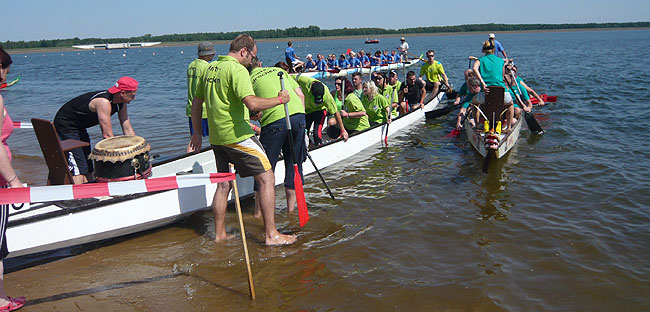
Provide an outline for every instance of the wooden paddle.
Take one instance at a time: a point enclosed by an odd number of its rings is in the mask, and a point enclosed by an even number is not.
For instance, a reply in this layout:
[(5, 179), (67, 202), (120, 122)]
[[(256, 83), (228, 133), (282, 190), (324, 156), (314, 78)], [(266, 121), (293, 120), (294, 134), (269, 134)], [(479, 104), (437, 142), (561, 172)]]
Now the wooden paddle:
[[(251, 268), (246, 239), (245, 235), (245, 231), (244, 227), (238, 190), (236, 179), (236, 176), (233, 180), (234, 197), (236, 204), (236, 208), (239, 222), (241, 238), (242, 240), (244, 253), (246, 264), (248, 276), (249, 289), (252, 299), (254, 300), (256, 299)], [(233, 165), (230, 165), (232, 170)]]
[[(292, 131), (290, 118), (288, 106), (288, 103), (284, 103), (285, 113), (285, 118), (287, 126), (287, 133), (289, 141), (290, 152), (294, 170), (294, 180), (296, 197), (298, 209), (300, 225), (302, 227), (306, 224), (309, 218), (302, 182), (302, 178), (298, 166), (298, 162), (295, 156), (294, 145), (292, 135)], [(281, 90), (285, 91), (285, 86), (283, 76), (284, 72), (280, 71), (278, 74), (281, 84)]]

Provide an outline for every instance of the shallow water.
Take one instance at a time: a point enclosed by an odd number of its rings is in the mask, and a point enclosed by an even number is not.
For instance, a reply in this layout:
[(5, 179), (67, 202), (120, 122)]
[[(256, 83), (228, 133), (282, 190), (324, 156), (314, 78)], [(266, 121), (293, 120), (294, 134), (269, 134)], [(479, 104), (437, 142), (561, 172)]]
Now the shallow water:
[[(214, 234), (211, 212), (197, 213), (183, 223), (98, 244), (38, 256), (41, 261), (68, 255), (60, 260), (23, 268), (7, 259), (5, 283), (10, 294), (27, 295), (31, 302), (26, 311), (55, 310), (199, 310), (291, 310), (568, 311), (643, 311), (650, 307), (650, 274), (645, 255), (649, 252), (649, 111), (643, 102), (650, 94), (646, 85), (650, 76), (637, 60), (650, 46), (650, 30), (629, 30), (508, 34), (498, 34), (498, 38), (519, 66), (520, 75), (538, 92), (558, 96), (558, 101), (534, 111), (546, 133), (538, 137), (523, 129), (517, 146), (502, 160), (491, 163), (489, 175), (481, 173), (481, 160), (464, 137), (448, 138), (454, 115), (422, 122), (392, 138), (387, 148), (376, 146), (323, 171), (338, 200), (332, 202), (317, 176), (306, 177), (305, 188), (312, 218), (305, 228), (299, 228), (296, 215), (287, 216), (281, 187), (277, 189), (277, 222), (281, 230), (298, 234), (298, 244), (285, 247), (263, 247), (261, 222), (250, 217), (252, 202), (245, 202), (245, 222), (258, 300), (249, 300), (242, 248), (239, 239), (216, 245), (211, 240)], [(146, 138), (162, 159), (182, 153), (189, 137), (184, 113), (185, 69), (194, 56), (195, 46), (108, 51), (13, 55), (12, 76), (22, 74), (22, 82), (1, 92), (13, 120), (24, 121), (32, 117), (51, 119), (64, 101), (83, 92), (105, 88), (121, 75), (132, 75), (141, 82), (137, 98), (128, 108), (136, 132)], [(455, 86), (460, 86), (468, 55), (479, 55), (483, 34), (406, 38), (417, 54), (432, 47)], [(44, 184), (44, 167), (34, 135), (28, 130), (16, 130), (9, 141), (21, 178), (32, 184)], [(295, 42), (298, 55), (366, 48), (361, 39)], [(261, 43), (258, 54), (266, 65), (282, 58), (283, 43)], [(371, 49), (395, 48), (399, 39), (384, 38)], [(228, 215), (228, 229), (238, 234), (235, 213)], [(99, 128), (90, 131), (95, 143), (99, 137)], [(225, 53), (226, 46), (217, 46), (217, 53)]]

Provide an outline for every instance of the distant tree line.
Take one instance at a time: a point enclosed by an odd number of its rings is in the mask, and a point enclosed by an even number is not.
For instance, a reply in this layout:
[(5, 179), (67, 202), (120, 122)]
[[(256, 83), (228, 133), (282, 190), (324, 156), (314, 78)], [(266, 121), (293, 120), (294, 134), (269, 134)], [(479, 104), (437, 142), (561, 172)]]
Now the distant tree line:
[(362, 36), (395, 34), (436, 33), (470, 32), (485, 31), (519, 31), (542, 30), (577, 29), (612, 28), (633, 28), (650, 27), (650, 22), (629, 22), (625, 23), (596, 23), (574, 24), (473, 24), (450, 26), (438, 26), (403, 28), (399, 29), (365, 28), (322, 29), (318, 26), (298, 27), (292, 27), (285, 29), (276, 29), (233, 32), (174, 34), (155, 36), (148, 34), (142, 36), (126, 38), (88, 38), (82, 39), (78, 38), (31, 41), (6, 41), (1, 44), (6, 49), (43, 48), (56, 47), (70, 47), (74, 45), (131, 42), (177, 42), (202, 41), (231, 40), (241, 33), (247, 33), (257, 39), (283, 38), (318, 37), (345, 36), (362, 35)]

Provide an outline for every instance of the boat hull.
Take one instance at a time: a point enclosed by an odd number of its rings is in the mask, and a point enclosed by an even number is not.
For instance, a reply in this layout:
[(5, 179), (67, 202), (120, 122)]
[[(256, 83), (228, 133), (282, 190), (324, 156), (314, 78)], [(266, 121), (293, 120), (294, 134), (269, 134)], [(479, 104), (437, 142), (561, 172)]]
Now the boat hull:
[[(498, 159), (504, 156), (516, 145), (523, 120), (523, 115), (515, 124), (510, 132), (506, 134), (499, 134), (499, 144), (497, 149), (493, 149), (494, 154), (493, 155)], [(470, 143), (477, 152), (483, 157), (487, 157), (488, 150), (485, 146), (485, 133), (477, 129), (472, 128), (468, 118), (466, 119), (463, 126), (466, 134)]]

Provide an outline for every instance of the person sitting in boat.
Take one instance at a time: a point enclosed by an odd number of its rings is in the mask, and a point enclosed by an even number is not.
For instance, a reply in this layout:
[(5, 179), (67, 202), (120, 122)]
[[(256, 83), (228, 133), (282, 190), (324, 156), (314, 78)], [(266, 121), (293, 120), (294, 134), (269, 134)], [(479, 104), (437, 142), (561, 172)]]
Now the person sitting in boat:
[(287, 63), (291, 65), (290, 71), (294, 72), (300, 70), (304, 64), (296, 54), (295, 51), (292, 47), (293, 43), (291, 40), (287, 42), (288, 46), (285, 51), (285, 58), (287, 59)]
[[(360, 99), (355, 95), (352, 83), (346, 78), (343, 79), (345, 98), (343, 108), (340, 113), (343, 118), (343, 123), (347, 131), (351, 134), (368, 129), (370, 126), (366, 112)], [(331, 124), (327, 129), (328, 136), (333, 139), (337, 138), (342, 134), (340, 128), (335, 124)]]
[(393, 50), (392, 50), (390, 55), (391, 59), (390, 63), (399, 63), (400, 61), (400, 55), (395, 52), (397, 51)]
[[(521, 85), (515, 78), (513, 80), (514, 75), (513, 68), (512, 64), (506, 65), (504, 78), (507, 86), (506, 91), (509, 92), (513, 100), (515, 110), (514, 114), (516, 119), (520, 118), (522, 108), (526, 113), (532, 111), (532, 103), (526, 88)], [(521, 105), (520, 101), (523, 102), (523, 108)]]
[(360, 59), (356, 56), (356, 53), (352, 51), (351, 53), (350, 51), (350, 56), (348, 59), (349, 64), (350, 62), (350, 67), (348, 68), (357, 68), (361, 67), (361, 63)]
[[(7, 141), (14, 128), (13, 122), (4, 105), (4, 99), (0, 94), (0, 188), (22, 188), (24, 187), (17, 175), (11, 164), (12, 156)], [(9, 253), (6, 234), (9, 216), (9, 204), (0, 204), (0, 304), (0, 311), (13, 311), (19, 309), (24, 305), (26, 301), (25, 297), (9, 297), (4, 288), (4, 269), (3, 262)], [(12, 63), (12, 59), (8, 53), (0, 46), (0, 85), (5, 83)]]
[[(486, 40), (481, 47), (484, 55), (476, 60), (473, 65), (473, 70), (475, 74), (481, 82), (484, 91), (489, 86), (497, 86), (505, 88), (504, 75), (505, 62), (503, 59), (499, 58), (494, 55), (495, 47), (492, 41)], [(507, 117), (503, 129), (508, 129), (514, 116), (514, 108), (512, 104), (512, 98), (509, 92), (504, 92), (504, 102), (508, 107)], [(485, 96), (482, 93), (474, 97), (474, 100), (481, 99), (484, 101)], [(479, 103), (483, 104), (480, 100)]]
[(451, 87), (449, 83), (443, 67), (441, 63), (435, 59), (435, 54), (434, 50), (428, 50), (426, 54), (427, 62), (421, 67), (420, 74), (420, 79), (425, 85), (427, 91), (431, 91), (433, 94), (437, 94), (442, 82), (447, 88), (447, 90), (451, 90)]
[(350, 63), (348, 61), (345, 56), (345, 54), (341, 54), (338, 60), (336, 68), (340, 70), (347, 69), (350, 67)]
[(398, 93), (401, 88), (401, 84), (403, 83), (399, 80), (398, 74), (396, 70), (390, 70), (389, 75), (389, 79), (388, 81), (389, 85), (393, 87), (393, 89), (397, 91)]
[(457, 91), (455, 100), (453, 104), (455, 105), (459, 105), (461, 100), (463, 99), (470, 94), (467, 83), (471, 78), (476, 78), (476, 77), (472, 69), (466, 69), (464, 73), (465, 82), (461, 86), (458, 91)]
[(313, 146), (317, 146), (323, 143), (322, 135), (324, 123), (328, 114), (335, 116), (332, 122), (339, 125), (339, 129), (343, 129), (341, 135), (347, 142), (348, 135), (347, 128), (344, 124), (334, 99), (331, 95), (327, 86), (315, 78), (304, 76), (299, 76), (297, 81), (304, 95), (304, 100), (306, 116), (306, 129), (308, 129), (313, 125), (311, 144)]
[(386, 98), (391, 106), (389, 109), (390, 110), (389, 119), (395, 118), (399, 116), (398, 108), (399, 104), (398, 89), (394, 88), (388, 83), (388, 79), (385, 73), (381, 72), (374, 72), (372, 79), (377, 87), (380, 94), (385, 98)]
[[(306, 158), (305, 133), (305, 116), (304, 95), (298, 83), (287, 74), (282, 68), (276, 67), (262, 68), (260, 62), (254, 59), (249, 67), (250, 77), (255, 95), (262, 98), (268, 98), (276, 96), (281, 90), (278, 74), (283, 73), (284, 83), (291, 99), (286, 104), (289, 112), (295, 159), (302, 179), (302, 164)], [(285, 108), (283, 104), (263, 110), (260, 120), (261, 130), (259, 140), (266, 153), (272, 169), (275, 173), (275, 167), (281, 153), (285, 155), (290, 155), (289, 137), (285, 115)], [(293, 158), (284, 157), (285, 174), (284, 184), (288, 211), (292, 213), (296, 204), (296, 194), (294, 181)], [(256, 204), (255, 217), (262, 218), (261, 207)], [(255, 182), (254, 187), (256, 198), (260, 198), (259, 185)]]
[(316, 65), (317, 71), (322, 72), (326, 71), (329, 69), (327, 61), (325, 60), (324, 55), (320, 54), (317, 55), (318, 60), (316, 63)]
[(409, 71), (406, 78), (405, 82), (401, 85), (399, 93), (400, 109), (400, 114), (405, 114), (413, 110), (424, 107), (424, 100), (426, 96), (426, 92), (425, 85), (421, 80), (417, 79), (416, 75), (414, 71)]
[(305, 67), (306, 71), (315, 71), (316, 67), (316, 63), (312, 58), (312, 54), (307, 54), (306, 58)]
[[(472, 104), (473, 97), (481, 91), (481, 84), (479, 79), (473, 76), (467, 79), (466, 86), (467, 93), (462, 99), (461, 108), (457, 117), (456, 125), (456, 129), (460, 130), (462, 127), (461, 123), (464, 116), (469, 113), (469, 106), (471, 102)], [(475, 125), (475, 120), (468, 115), (468, 119), (473, 128)]]
[(328, 68), (330, 69), (334, 69), (338, 66), (338, 62), (335, 55), (333, 54), (329, 54), (327, 61), (328, 63)]
[[(342, 82), (343, 78), (339, 77), (337, 77), (334, 84), (336, 89), (330, 92), (334, 100), (338, 112), (342, 109), (343, 101), (342, 86)], [(329, 115), (328, 124), (329, 125), (333, 122), (329, 121), (335, 117), (333, 115)]]
[(352, 74), (352, 81), (353, 91), (355, 94), (359, 99), (362, 97), (363, 93), (362, 87), (363, 82), (362, 75), (360, 72), (356, 72)]
[(381, 52), (380, 50), (377, 50), (374, 55), (370, 57), (370, 65), (372, 66), (376, 66), (380, 65), (382, 61), (382, 57)]
[(517, 74), (518, 70), (517, 66), (513, 64), (512, 66), (513, 72), (515, 76), (518, 83), (525, 88), (528, 93), (538, 100), (538, 104), (536, 105), (542, 106), (546, 105), (542, 98), (537, 92), (527, 85), (523, 79)]
[(370, 59), (368, 55), (366, 55), (366, 54), (363, 49), (359, 51), (359, 56), (358, 56), (363, 66), (366, 67), (370, 65)]
[[(62, 140), (71, 139), (79, 140), (90, 143), (90, 139), (87, 129), (99, 124), (104, 139), (114, 136), (111, 121), (111, 115), (117, 113), (124, 135), (136, 135), (128, 117), (127, 105), (136, 98), (138, 83), (134, 78), (126, 76), (119, 79), (114, 86), (106, 90), (87, 92), (66, 102), (57, 112), (54, 119), (54, 125), (59, 136)], [(79, 184), (94, 181), (92, 161), (88, 158), (91, 152), (91, 147), (87, 146), (68, 152), (68, 161), (73, 177), (73, 184)]]
[(363, 94), (361, 101), (367, 114), (370, 126), (372, 126), (386, 122), (390, 123), (391, 119), (389, 118), (390, 114), (389, 112), (390, 108), (389, 100), (388, 100), (378, 92), (378, 88), (373, 81), (367, 81), (363, 83)]

